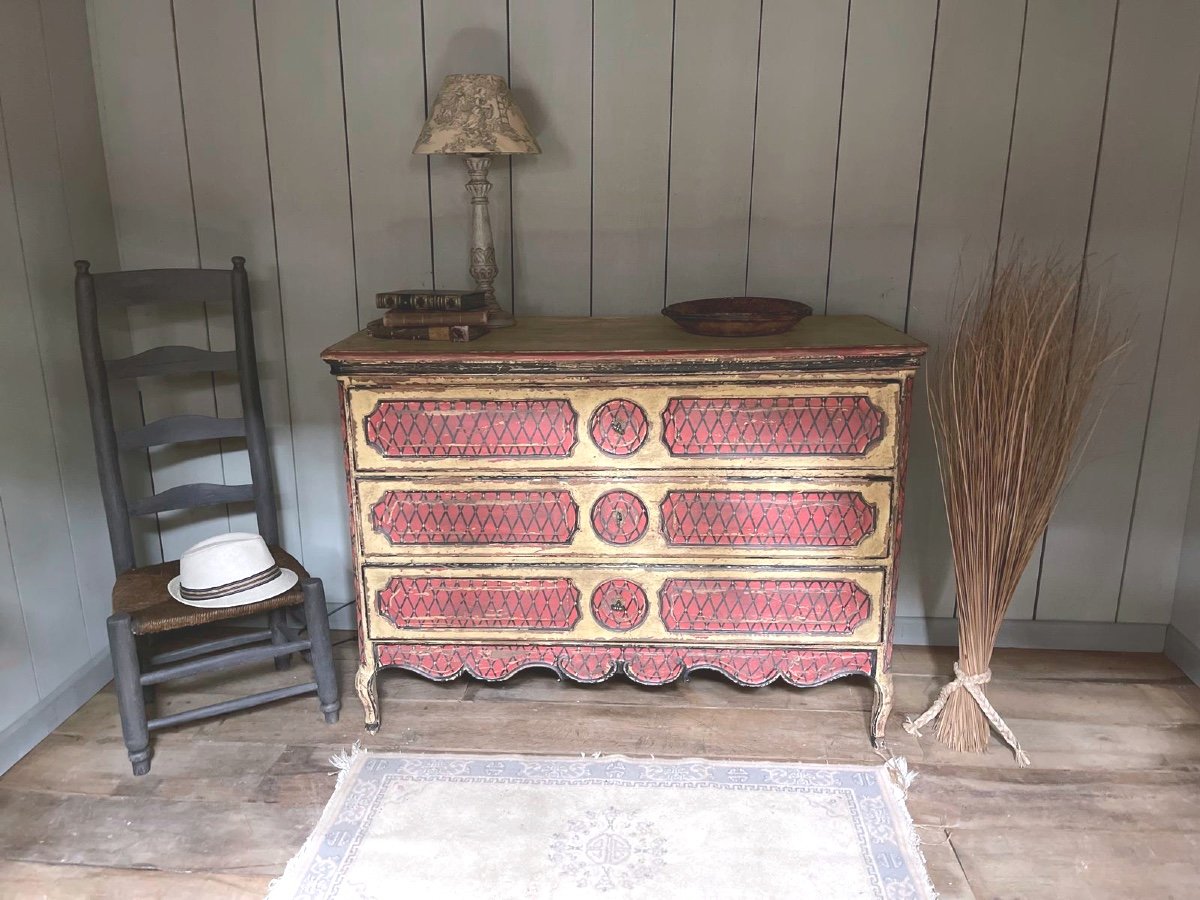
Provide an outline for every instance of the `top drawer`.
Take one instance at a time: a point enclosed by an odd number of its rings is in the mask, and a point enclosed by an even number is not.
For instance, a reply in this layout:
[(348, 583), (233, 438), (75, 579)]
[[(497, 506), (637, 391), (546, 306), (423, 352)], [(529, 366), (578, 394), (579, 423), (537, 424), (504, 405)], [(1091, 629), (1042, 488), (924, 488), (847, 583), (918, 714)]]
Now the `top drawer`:
[(513, 464), (523, 470), (683, 469), (722, 466), (737, 468), (752, 460), (762, 467), (890, 470), (895, 464), (895, 424), (898, 418), (899, 386), (895, 383), (809, 382), (805, 383), (584, 387), (401, 387), (350, 387), (347, 412), (355, 465), (359, 471), (412, 471), (415, 462), (422, 471), (475, 468), (482, 462)]

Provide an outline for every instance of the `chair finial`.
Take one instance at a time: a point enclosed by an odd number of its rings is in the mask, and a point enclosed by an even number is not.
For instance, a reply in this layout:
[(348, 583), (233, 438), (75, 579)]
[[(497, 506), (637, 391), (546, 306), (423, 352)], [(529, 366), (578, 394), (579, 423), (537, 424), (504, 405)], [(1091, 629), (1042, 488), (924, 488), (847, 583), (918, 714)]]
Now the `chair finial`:
[(90, 261), (81, 259), (74, 262), (74, 265), (78, 274), (88, 274), (90, 267)]
[(232, 262), (235, 269), (244, 269), (246, 261), (244, 257), (240, 256), (232, 256)]

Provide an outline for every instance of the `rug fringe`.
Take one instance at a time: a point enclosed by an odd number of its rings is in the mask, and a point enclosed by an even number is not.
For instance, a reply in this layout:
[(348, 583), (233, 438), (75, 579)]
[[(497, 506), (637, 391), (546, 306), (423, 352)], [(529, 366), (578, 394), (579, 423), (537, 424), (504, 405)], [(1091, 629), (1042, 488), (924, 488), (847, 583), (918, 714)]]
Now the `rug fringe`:
[(337, 771), (337, 778), (335, 789), (341, 786), (347, 776), (349, 770), (360, 755), (365, 755), (369, 752), (362, 747), (360, 741), (355, 741), (349, 750), (337, 751), (330, 757), (329, 762)]
[(900, 789), (902, 799), (907, 799), (908, 791), (917, 776), (916, 772), (909, 769), (906, 758), (898, 756), (893, 756), (886, 761), (883, 767), (891, 778), (893, 785)]
[[(281, 875), (269, 883), (266, 900), (290, 900), (295, 896), (311, 853), (320, 844), (322, 830), (318, 827), (312, 830), (302, 846), (290, 859)], [(360, 756), (364, 756), (369, 752), (356, 740), (350, 749), (336, 752), (330, 757), (329, 762), (336, 769), (337, 780), (335, 784), (334, 796), (345, 781), (352, 766)]]
[(910, 770), (905, 757), (893, 756), (883, 764), (885, 779), (895, 801), (896, 811), (901, 829), (905, 834), (911, 850), (917, 858), (925, 877), (925, 887), (930, 900), (937, 900), (938, 895), (935, 887), (928, 873), (928, 866), (923, 852), (921, 840), (906, 802), (909, 788), (915, 780), (917, 773)]

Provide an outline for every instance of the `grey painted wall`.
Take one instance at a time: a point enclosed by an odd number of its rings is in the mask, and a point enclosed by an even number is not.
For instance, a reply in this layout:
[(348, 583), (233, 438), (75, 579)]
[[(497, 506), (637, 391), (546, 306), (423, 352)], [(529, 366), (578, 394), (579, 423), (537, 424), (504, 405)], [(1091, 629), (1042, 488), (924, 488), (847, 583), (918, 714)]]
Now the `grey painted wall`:
[[(1189, 162), (1194, 170), (1200, 3), (1174, 0), (842, 0), (174, 0), (89, 0), (93, 55), (122, 265), (224, 265), (235, 251), (251, 260), (287, 541), (328, 584), (331, 603), (349, 599), (350, 577), (334, 384), (317, 357), (322, 348), (367, 322), (374, 292), (398, 286), (464, 286), (467, 212), (461, 168), (454, 160), (413, 158), (409, 151), (433, 94), (449, 71), (505, 73), (543, 143), (543, 156), (498, 164), (492, 194), (503, 298), (521, 315), (648, 313), (679, 297), (750, 291), (803, 298), (827, 313), (869, 313), (934, 342), (943, 336), (956, 279), (1013, 239), (1082, 259), (1109, 285), (1114, 312), (1130, 331), (1131, 349), (1080, 472), (1071, 484), (1013, 608), (1016, 619), (1166, 624), (1170, 616), (1200, 415), (1200, 356), (1191, 349), (1200, 333), (1194, 216), (1180, 218)], [(948, 544), (924, 409), (917, 412), (901, 590), (902, 615), (946, 617), (954, 610)], [(151, 460), (156, 486), (197, 476), (221, 481), (222, 469), (171, 456)], [(172, 554), (221, 522), (164, 521), (150, 545)], [(146, 409), (210, 411), (229, 400), (203, 386), (182, 399), (143, 392)], [(229, 339), (220, 321), (178, 327), (189, 340), (217, 345)], [(159, 336), (134, 326), (135, 346)]]
[(1171, 626), (1190, 646), (1177, 641), (1174, 647), (1168, 646), (1177, 662), (1188, 670), (1193, 679), (1200, 680), (1200, 460), (1198, 458), (1191, 483), (1190, 500), (1184, 538)]
[(1190, 662), (1189, 673), (1194, 679), (1200, 677), (1200, 668), (1190, 668), (1200, 665), (1200, 603), (1200, 459), (1192, 477), (1192, 487), (1186, 528), (1183, 534), (1183, 551), (1175, 596), (1175, 609), (1171, 616), (1171, 626), (1190, 643), (1191, 647), (1175, 648), (1184, 658), (1175, 660), (1184, 666), (1184, 661)]
[[(1172, 615), (1167, 640), (1168, 654), (1200, 684), (1200, 454), (1197, 454), (1189, 483), (1181, 480), (1175, 488), (1188, 504)], [(1179, 224), (1172, 284), (1172, 302), (1195, 309), (1200, 306), (1200, 171), (1200, 140), (1194, 139)], [(1194, 396), (1200, 384), (1200, 376), (1194, 362), (1184, 370), (1166, 374), (1167, 389), (1184, 396)], [(1195, 333), (1188, 335), (1163, 335), (1168, 339), (1190, 349), (1191, 355), (1195, 355)], [(1188, 429), (1180, 429), (1176, 437), (1183, 444), (1192, 437)]]
[[(0, 391), (0, 757), (0, 770), (9, 759), (11, 729), (42, 700), (52, 701), (80, 674), (97, 670), (88, 663), (107, 654), (105, 629), (113, 571), (97, 482), (75, 326), (71, 259), (87, 254), (103, 267), (114, 266), (117, 256), (91, 66), (84, 0), (8, 0), (0, 5), (0, 354), (4, 384)], [(52, 703), (60, 721), (74, 706)], [(39, 727), (52, 728), (58, 723), (41, 717)]]

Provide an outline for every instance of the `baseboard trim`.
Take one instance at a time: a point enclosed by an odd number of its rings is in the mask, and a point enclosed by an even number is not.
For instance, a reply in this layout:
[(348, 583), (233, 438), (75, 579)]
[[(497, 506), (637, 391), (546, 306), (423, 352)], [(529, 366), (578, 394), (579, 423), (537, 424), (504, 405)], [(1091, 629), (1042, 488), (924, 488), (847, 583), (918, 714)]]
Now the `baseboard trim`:
[(95, 656), (71, 677), (0, 733), (0, 775), (9, 769), (110, 681), (112, 677), (111, 658), (107, 648)]
[(1168, 658), (1173, 662), (1196, 684), (1200, 684), (1200, 647), (1173, 625), (1167, 627), (1164, 651)]
[[(1004, 623), (996, 644), (1001, 647), (1039, 649), (1151, 652), (1163, 652), (1168, 626), (1156, 624), (1039, 620), (1009, 620)], [(931, 618), (913, 617), (896, 617), (894, 643), (936, 646), (954, 646), (957, 642), (958, 619), (950, 617)]]

